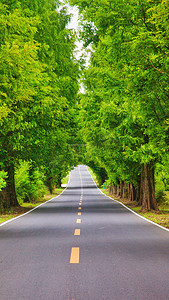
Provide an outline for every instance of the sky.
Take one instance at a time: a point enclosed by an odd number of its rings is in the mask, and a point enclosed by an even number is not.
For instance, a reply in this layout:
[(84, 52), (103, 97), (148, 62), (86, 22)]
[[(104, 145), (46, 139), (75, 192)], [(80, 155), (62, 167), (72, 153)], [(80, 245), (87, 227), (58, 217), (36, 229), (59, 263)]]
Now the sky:
[[(73, 14), (72, 15), (71, 21), (69, 23), (67, 27), (70, 29), (75, 29), (73, 30), (78, 31), (78, 19), (79, 15), (78, 12), (78, 8), (74, 6), (75, 7), (71, 7), (68, 5), (67, 4), (68, 12), (69, 13)], [(76, 45), (75, 54), (76, 59), (79, 59), (82, 55), (86, 53), (85, 50), (82, 50), (83, 46), (83, 43), (79, 41), (76, 41)], [(80, 88), (79, 92), (82, 93), (86, 92), (85, 91), (83, 84), (84, 83), (80, 83)], [(86, 60), (86, 67), (89, 63), (90, 55), (88, 54), (87, 53)]]
[[(67, 26), (67, 28), (75, 30), (78, 34), (78, 23), (79, 23), (78, 19), (79, 15), (78, 8), (75, 6), (69, 6), (68, 4), (66, 5), (68, 13), (72, 14), (71, 20)], [(88, 67), (90, 59), (91, 53), (90, 55), (90, 51), (87, 51), (83, 49), (83, 42), (78, 40), (75, 42), (76, 46), (75, 52), (74, 54), (76, 59), (80, 59), (81, 56), (84, 55), (83, 59), (86, 61), (85, 66)], [(84, 83), (80, 83), (80, 88), (79, 92), (84, 93), (85, 91), (83, 84)], [(92, 50), (91, 46), (90, 46), (86, 49), (88, 50)]]
[[(79, 14), (78, 12), (78, 8), (74, 6), (75, 7), (69, 7), (71, 6), (67, 5), (68, 10), (69, 11), (67, 12), (72, 14), (72, 16), (71, 20), (67, 27), (70, 29), (75, 29), (73, 30), (78, 31), (78, 18)], [(83, 45), (83, 43), (78, 41), (76, 41), (76, 49), (75, 56), (78, 60), (83, 53), (82, 49)]]
[(71, 21), (68, 26), (69, 29), (73, 29), (77, 30), (78, 26), (78, 8), (74, 6), (74, 7), (67, 6), (68, 8), (68, 12), (74, 15), (72, 16)]

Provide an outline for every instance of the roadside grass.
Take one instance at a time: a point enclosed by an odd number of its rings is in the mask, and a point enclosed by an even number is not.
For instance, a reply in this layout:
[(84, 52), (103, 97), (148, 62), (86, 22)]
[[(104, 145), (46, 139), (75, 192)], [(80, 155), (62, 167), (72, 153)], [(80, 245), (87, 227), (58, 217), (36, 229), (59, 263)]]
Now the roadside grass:
[(67, 175), (67, 176), (63, 178), (61, 182), (63, 183), (61, 184), (65, 184), (63, 185), (68, 184), (69, 179), (69, 175)]
[(18, 207), (14, 207), (7, 211), (3, 214), (0, 215), (0, 223), (2, 223), (13, 218), (25, 213), (37, 206), (59, 195), (63, 190), (63, 188), (56, 188), (53, 193), (54, 194), (50, 194), (49, 191), (45, 196), (41, 198), (37, 201), (27, 202), (20, 204), (20, 206)]
[(101, 187), (101, 191), (108, 196), (113, 199), (118, 201), (122, 203), (137, 213), (146, 218), (164, 227), (169, 229), (169, 192), (166, 192), (166, 196), (164, 202), (158, 205), (159, 211), (159, 212), (152, 211), (148, 212), (141, 211), (141, 206), (138, 206), (138, 203), (135, 201), (130, 201), (127, 199), (122, 199), (116, 198), (111, 195), (110, 195), (108, 191), (102, 188)]

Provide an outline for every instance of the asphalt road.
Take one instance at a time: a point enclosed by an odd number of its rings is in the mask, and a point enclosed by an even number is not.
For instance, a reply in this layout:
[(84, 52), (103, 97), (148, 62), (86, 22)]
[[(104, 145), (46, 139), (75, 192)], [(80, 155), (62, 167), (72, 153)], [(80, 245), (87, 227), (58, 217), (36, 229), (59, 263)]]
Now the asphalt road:
[(27, 299), (34, 300), (101, 300), (150, 299), (169, 300), (169, 232), (142, 219), (128, 210), (117, 202), (106, 197), (98, 190), (85, 166), (79, 166), (72, 171), (68, 187), (59, 197), (55, 198), (26, 215), (19, 218), (0, 227), (0, 300), (22, 300)]

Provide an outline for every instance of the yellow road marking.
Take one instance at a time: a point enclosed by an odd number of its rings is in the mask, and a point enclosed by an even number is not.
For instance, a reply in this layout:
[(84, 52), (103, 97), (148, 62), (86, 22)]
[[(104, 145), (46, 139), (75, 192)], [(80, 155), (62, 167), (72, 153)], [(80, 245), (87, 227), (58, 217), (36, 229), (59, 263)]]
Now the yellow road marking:
[(78, 215), (81, 215), (81, 212), (78, 212)]
[(73, 263), (77, 263), (78, 265), (79, 261), (79, 247), (72, 247), (71, 252), (70, 263), (72, 264)]
[(81, 219), (77, 219), (76, 223), (81, 223)]
[(78, 207), (79, 210), (81, 210), (81, 207)]
[(82, 203), (79, 203), (79, 205), (82, 205)]
[(80, 229), (75, 229), (74, 234), (75, 235), (80, 235)]

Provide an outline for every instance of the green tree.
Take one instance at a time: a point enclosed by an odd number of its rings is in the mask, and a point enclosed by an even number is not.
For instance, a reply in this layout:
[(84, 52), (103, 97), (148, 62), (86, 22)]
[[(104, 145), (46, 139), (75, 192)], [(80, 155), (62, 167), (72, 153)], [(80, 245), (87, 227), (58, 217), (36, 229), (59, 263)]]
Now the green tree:
[(7, 174), (7, 184), (1, 193), (1, 200), (3, 203), (4, 208), (13, 205), (17, 205), (14, 181), (14, 167), (15, 163), (22, 150), (25, 130), (33, 125), (26, 122), (24, 118), (28, 107), (31, 107), (33, 102), (33, 98), (37, 91), (36, 88), (39, 83), (39, 78), (41, 77), (42, 67), (38, 60), (37, 52), (38, 50), (38, 44), (34, 41), (34, 37), (38, 20), (34, 18), (28, 18), (19, 8), (10, 13), (4, 5), (0, 4), (0, 22), (1, 32), (0, 57), (1, 62), (0, 69), (0, 89), (1, 93), (0, 102), (1, 111), (5, 111), (1, 116), (0, 122), (1, 148), (2, 167)]
[(160, 2), (154, 1), (114, 1), (82, 1), (72, 0), (71, 3), (76, 4), (83, 15), (83, 27), (81, 35), (86, 45), (92, 43), (93, 52), (90, 65), (85, 73), (85, 83), (87, 91), (81, 102), (82, 109), (81, 113), (82, 127), (81, 131), (93, 154), (94, 152), (101, 166), (104, 166), (112, 183), (117, 184), (124, 182), (131, 184), (139, 191), (139, 201), (144, 209), (157, 209), (155, 197), (154, 172), (157, 162), (161, 160), (164, 154), (168, 149), (168, 117), (169, 113), (168, 98), (168, 22), (162, 16), (168, 16), (168, 8), (166, 0)]
[(1, 64), (0, 70), (1, 78), (1, 98), (0, 107), (2, 168), (8, 173), (7, 185), (0, 195), (4, 208), (18, 204), (16, 196), (14, 180), (14, 169), (19, 159), (31, 161), (30, 178), (36, 168), (42, 166), (46, 176), (46, 182), (54, 181), (60, 183), (61, 178), (72, 163), (73, 154), (68, 144), (71, 138), (69, 135), (71, 131), (69, 127), (72, 123), (72, 111), (76, 101), (76, 96), (78, 88), (77, 77), (78, 79), (78, 66), (73, 56), (74, 43), (75, 39), (73, 34), (65, 28), (69, 18), (64, 8), (58, 13), (56, 10), (56, 2), (52, 1), (17, 1), (9, 2), (7, 7), (1, 4), (1, 13), (0, 24), (2, 30), (0, 50)]

